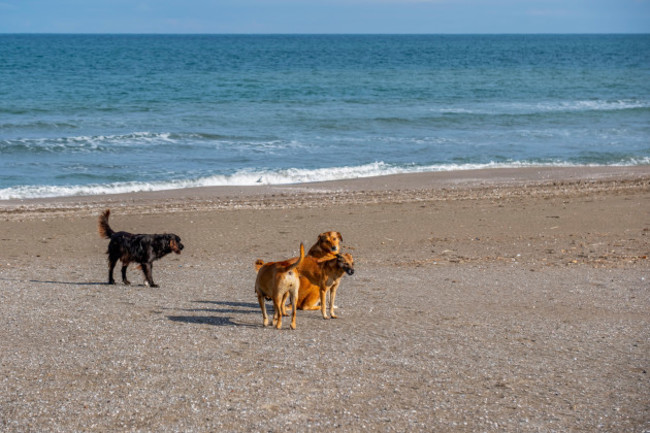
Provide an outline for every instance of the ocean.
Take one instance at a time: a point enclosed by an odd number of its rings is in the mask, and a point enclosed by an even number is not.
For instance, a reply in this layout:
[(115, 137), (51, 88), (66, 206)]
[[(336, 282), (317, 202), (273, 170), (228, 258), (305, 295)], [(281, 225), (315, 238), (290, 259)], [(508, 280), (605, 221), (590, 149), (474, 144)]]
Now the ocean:
[(498, 167), (594, 165), (650, 165), (650, 35), (16, 35), (4, 34), (0, 36), (0, 200), (158, 190), (217, 185), (285, 184), (404, 173)]

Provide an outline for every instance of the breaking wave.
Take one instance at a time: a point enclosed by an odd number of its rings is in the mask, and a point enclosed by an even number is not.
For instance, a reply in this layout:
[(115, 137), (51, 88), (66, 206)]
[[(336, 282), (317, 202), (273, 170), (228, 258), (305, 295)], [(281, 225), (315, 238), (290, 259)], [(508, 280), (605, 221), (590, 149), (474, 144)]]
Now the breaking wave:
[[(151, 191), (159, 191), (199, 187), (226, 186), (285, 185), (372, 177), (399, 174), (499, 168), (535, 167), (548, 166), (560, 167), (583, 166), (585, 164), (575, 164), (564, 162), (537, 163), (512, 161), (514, 162), (493, 162), (482, 164), (445, 164), (425, 166), (410, 165), (400, 166), (378, 162), (357, 166), (347, 166), (315, 169), (311, 170), (294, 168), (273, 170), (241, 170), (231, 175), (216, 175), (192, 179), (172, 180), (156, 182), (117, 182), (105, 184), (71, 185), (23, 185), (0, 189), (0, 200), (39, 198), (69, 196), (80, 196), (114, 194)], [(632, 159), (611, 165), (621, 166), (650, 165), (650, 157), (638, 159)], [(595, 166), (602, 164), (591, 164)]]

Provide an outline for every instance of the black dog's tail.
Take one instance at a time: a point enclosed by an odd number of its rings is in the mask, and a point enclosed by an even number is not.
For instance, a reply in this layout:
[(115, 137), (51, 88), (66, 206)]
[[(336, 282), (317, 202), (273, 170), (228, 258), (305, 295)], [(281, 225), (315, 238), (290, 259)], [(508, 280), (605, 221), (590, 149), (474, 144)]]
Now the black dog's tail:
[(110, 215), (110, 209), (106, 209), (100, 216), (98, 222), (98, 229), (99, 235), (103, 238), (110, 239), (115, 232), (111, 228), (108, 223), (108, 219)]

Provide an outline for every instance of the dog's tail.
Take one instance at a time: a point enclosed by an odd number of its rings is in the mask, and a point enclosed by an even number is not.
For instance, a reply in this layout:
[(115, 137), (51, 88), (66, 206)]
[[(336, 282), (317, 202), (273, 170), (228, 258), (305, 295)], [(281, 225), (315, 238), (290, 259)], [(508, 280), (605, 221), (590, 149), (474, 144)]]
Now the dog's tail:
[(111, 228), (108, 223), (108, 219), (110, 215), (110, 210), (106, 209), (99, 217), (98, 224), (98, 230), (100, 237), (108, 239), (115, 233)]
[[(282, 271), (287, 272), (299, 266), (302, 262), (305, 256), (304, 246), (302, 242), (300, 245), (300, 255), (298, 261), (289, 265), (287, 265)], [(254, 264), (256, 272), (259, 272), (260, 268), (266, 264), (263, 260), (259, 259), (257, 259)], [(285, 264), (281, 264), (282, 267)]]
[(299, 266), (300, 266), (305, 256), (304, 246), (302, 242), (300, 245), (300, 256), (298, 261), (290, 265), (286, 268), (286, 272), (290, 271)]
[(259, 259), (258, 258), (255, 262), (255, 268), (256, 272), (260, 270), (259, 269), (266, 263), (263, 260)]

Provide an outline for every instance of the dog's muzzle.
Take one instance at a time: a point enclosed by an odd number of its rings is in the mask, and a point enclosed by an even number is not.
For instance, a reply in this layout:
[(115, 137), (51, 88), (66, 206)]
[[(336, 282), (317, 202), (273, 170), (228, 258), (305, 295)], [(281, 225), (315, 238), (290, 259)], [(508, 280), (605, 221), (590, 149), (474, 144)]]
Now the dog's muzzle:
[(353, 275), (355, 271), (353, 270), (355, 269), (346, 269), (346, 273), (349, 275)]

